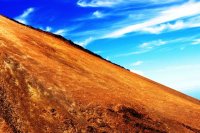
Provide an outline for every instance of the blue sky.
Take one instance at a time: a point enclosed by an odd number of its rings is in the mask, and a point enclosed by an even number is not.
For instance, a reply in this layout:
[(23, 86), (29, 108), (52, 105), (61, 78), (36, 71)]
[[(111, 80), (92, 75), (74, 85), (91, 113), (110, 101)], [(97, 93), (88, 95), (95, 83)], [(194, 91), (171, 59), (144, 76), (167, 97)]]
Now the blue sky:
[(132, 71), (138, 73), (170, 87), (194, 97), (200, 99), (200, 15), (200, 0), (39, 0), (1, 0), (0, 5), (0, 13), (23, 23), (29, 25), (57, 34), (59, 34), (92, 51), (113, 62), (123, 66)]

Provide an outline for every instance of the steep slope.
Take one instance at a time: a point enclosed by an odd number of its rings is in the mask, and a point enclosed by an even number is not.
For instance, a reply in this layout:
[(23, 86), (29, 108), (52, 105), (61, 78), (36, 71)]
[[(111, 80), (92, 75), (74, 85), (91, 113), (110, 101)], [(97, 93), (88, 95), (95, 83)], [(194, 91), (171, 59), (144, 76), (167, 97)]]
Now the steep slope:
[(0, 15), (0, 132), (4, 133), (15, 132), (25, 132), (44, 133), (49, 132), (53, 133), (72, 132), (156, 132), (161, 133), (170, 132), (191, 133), (193, 132), (200, 133), (200, 101), (192, 98), (169, 88), (138, 75), (130, 72), (118, 66), (108, 62), (74, 45), (69, 41), (65, 41), (54, 35), (30, 28), (10, 20)]

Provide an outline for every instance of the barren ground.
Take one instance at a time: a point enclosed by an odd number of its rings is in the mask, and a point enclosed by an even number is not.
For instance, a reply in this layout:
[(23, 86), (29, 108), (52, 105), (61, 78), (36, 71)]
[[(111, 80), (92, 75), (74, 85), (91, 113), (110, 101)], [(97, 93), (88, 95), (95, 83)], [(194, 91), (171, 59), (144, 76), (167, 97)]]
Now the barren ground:
[(63, 39), (41, 31), (35, 30), (26, 26), (21, 25), (0, 15), (0, 132), (5, 133), (29, 132), (34, 133), (93, 132), (114, 132), (119, 133), (124, 132), (128, 132), (186, 133), (200, 133), (200, 101), (190, 97), (131, 72), (91, 54)]

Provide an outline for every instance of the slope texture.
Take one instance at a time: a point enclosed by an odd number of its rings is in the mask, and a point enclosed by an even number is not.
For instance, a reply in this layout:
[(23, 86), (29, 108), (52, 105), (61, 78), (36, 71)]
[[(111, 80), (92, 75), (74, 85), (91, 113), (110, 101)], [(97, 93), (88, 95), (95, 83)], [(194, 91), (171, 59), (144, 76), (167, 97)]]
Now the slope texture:
[(100, 58), (62, 38), (19, 24), (4, 17), (0, 16), (0, 132), (5, 133), (29, 132), (34, 133), (49, 133), (78, 132), (153, 132), (158, 133), (176, 132), (185, 133), (200, 132), (200, 102), (197, 100), (131, 72)]

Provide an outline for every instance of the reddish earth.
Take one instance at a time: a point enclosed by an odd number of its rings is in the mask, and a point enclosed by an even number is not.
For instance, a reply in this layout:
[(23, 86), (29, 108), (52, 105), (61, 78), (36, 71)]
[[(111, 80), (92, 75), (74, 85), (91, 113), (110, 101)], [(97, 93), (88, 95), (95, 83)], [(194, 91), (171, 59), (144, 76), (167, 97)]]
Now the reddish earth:
[(43, 133), (94, 132), (112, 132), (119, 133), (123, 132), (174, 133), (200, 133), (200, 101), (143, 77), (128, 71), (99, 57), (67, 40), (55, 35), (34, 29), (15, 22), (0, 15), (0, 133), (16, 133), (20, 132)]

